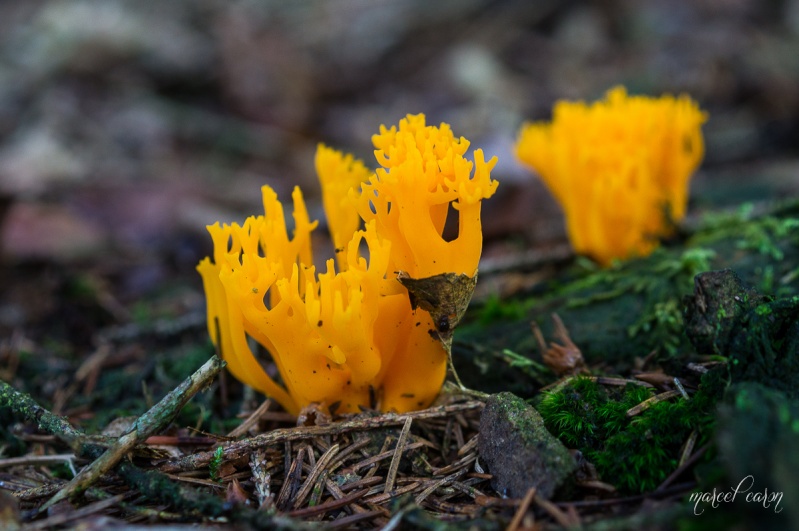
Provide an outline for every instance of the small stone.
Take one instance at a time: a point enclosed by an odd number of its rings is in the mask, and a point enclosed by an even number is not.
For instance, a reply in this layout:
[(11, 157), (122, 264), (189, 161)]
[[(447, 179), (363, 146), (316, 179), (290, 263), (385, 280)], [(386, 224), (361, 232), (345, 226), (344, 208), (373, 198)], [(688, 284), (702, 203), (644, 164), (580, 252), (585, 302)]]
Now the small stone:
[(556, 489), (576, 469), (576, 463), (568, 449), (547, 430), (539, 413), (522, 399), (508, 392), (490, 396), (481, 416), (478, 449), (481, 463), (487, 466), (492, 476), (492, 486), (497, 492), (512, 498), (522, 498), (531, 487), (536, 487), (538, 496), (547, 499), (551, 498)]

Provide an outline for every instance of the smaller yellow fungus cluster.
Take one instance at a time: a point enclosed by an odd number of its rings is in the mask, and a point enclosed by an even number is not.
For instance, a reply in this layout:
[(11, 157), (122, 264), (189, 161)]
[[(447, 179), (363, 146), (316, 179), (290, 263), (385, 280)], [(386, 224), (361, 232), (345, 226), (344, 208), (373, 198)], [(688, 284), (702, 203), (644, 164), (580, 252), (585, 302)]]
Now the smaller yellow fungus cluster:
[[(443, 272), (475, 276), (481, 249), (480, 200), (493, 194), (497, 184), (488, 176), (496, 160), (485, 162), (481, 150), (476, 150), (474, 163), (463, 158), (469, 142), (453, 137), (448, 125), (427, 126), (423, 115), (409, 116), (397, 127), (383, 128), (373, 139), (381, 168), (374, 174), (353, 157), (320, 145), (315, 160), (331, 236), (336, 247), (336, 259), (327, 260), (325, 273), (317, 273), (312, 263), (311, 234), (317, 223), (310, 221), (299, 187), (293, 191), (294, 232), (289, 238), (282, 206), (272, 188), (262, 187), (264, 215), (250, 217), (242, 224), (208, 226), (214, 243), (214, 255), (197, 265), (206, 291), (209, 333), (236, 378), (275, 399), (293, 414), (311, 403), (338, 404), (338, 411), (352, 412), (365, 405), (401, 412), (425, 407), (437, 396), (446, 374), (447, 352), (435, 333), (437, 328), (427, 310), (414, 307), (404, 286), (397, 279), (398, 273), (428, 276)], [(270, 352), (284, 383), (283, 387), (267, 374), (250, 348), (250, 337)], [(459, 210), (459, 235), (449, 242), (443, 238), (443, 229), (449, 207)], [(368, 250), (368, 259), (361, 255), (362, 243)]]
[(685, 216), (689, 179), (701, 161), (704, 151), (701, 127), (707, 117), (688, 96), (652, 98), (628, 95), (622, 86), (609, 90), (605, 100), (593, 103), (560, 101), (554, 106), (552, 123), (528, 123), (521, 128), (516, 146), (517, 157), (536, 171), (564, 210), (569, 238), (576, 253), (589, 255), (605, 266), (613, 260), (648, 255), (657, 245), (657, 239), (669, 234), (674, 223)]

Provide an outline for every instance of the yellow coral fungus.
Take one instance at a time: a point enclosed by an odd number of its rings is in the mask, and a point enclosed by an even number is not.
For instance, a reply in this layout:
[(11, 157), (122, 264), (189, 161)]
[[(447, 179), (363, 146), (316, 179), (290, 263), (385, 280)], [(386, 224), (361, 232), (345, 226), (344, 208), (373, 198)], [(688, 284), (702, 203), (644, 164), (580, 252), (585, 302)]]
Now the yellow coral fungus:
[[(364, 220), (375, 220), (379, 231), (392, 242), (392, 254), (389, 267), (392, 271), (403, 271), (413, 278), (424, 278), (447, 272), (475, 276), (482, 247), (481, 200), (490, 197), (496, 189), (498, 183), (490, 179), (490, 171), (496, 163), (496, 157), (486, 163), (482, 150), (474, 150), (474, 163), (464, 157), (470, 143), (464, 138), (456, 139), (447, 123), (437, 127), (425, 125), (425, 115), (411, 115), (400, 121), (399, 127), (380, 128), (380, 134), (372, 136), (376, 159), (381, 166), (361, 188), (360, 194), (353, 189), (358, 212)], [(458, 236), (449, 242), (443, 237), (443, 229), (451, 208), (458, 212)]]
[(322, 187), (322, 195), (330, 233), (334, 243), (339, 267), (346, 268), (346, 261), (341, 257), (348, 242), (361, 222), (357, 212), (348, 201), (348, 194), (351, 189), (357, 189), (361, 183), (367, 180), (371, 173), (362, 161), (355, 159), (352, 154), (347, 155), (321, 144), (317, 148), (315, 159), (315, 168)]
[(628, 95), (622, 86), (609, 90), (605, 100), (593, 103), (559, 101), (554, 108), (552, 123), (526, 123), (520, 130), (515, 152), (521, 161), (536, 170), (564, 210), (569, 238), (576, 252), (591, 256), (603, 265), (613, 260), (648, 255), (657, 245), (657, 238), (668, 235), (674, 222), (683, 219), (686, 209), (689, 179), (701, 161), (705, 149), (700, 127), (707, 117), (688, 96), (652, 98)]
[[(208, 332), (236, 378), (273, 398), (294, 414), (311, 403), (338, 404), (339, 411), (352, 412), (376, 402), (381, 409), (402, 412), (427, 406), (437, 396), (446, 374), (447, 352), (434, 333), (437, 329), (429, 312), (412, 306), (408, 293), (397, 279), (397, 270), (426, 275), (437, 271), (475, 274), (482, 241), (480, 226), (480, 199), (490, 196), (497, 185), (487, 175), (495, 161), (485, 163), (481, 152), (475, 152), (475, 172), (463, 156), (469, 143), (464, 139), (455, 140), (448, 126), (426, 127), (422, 114), (402, 120), (399, 131), (383, 129), (374, 139), (378, 158), (387, 168), (372, 176), (360, 160), (320, 145), (315, 159), (331, 235), (336, 246), (337, 261), (327, 260), (326, 272), (317, 274), (312, 264), (310, 236), (317, 223), (311, 223), (299, 188), (294, 189), (294, 234), (289, 238), (282, 206), (272, 188), (263, 187), (264, 216), (249, 217), (242, 225), (209, 225), (215, 254), (199, 263), (208, 302)], [(271, 354), (284, 385), (280, 385), (265, 372), (250, 349), (248, 338), (256, 340)], [(452, 201), (460, 211), (460, 235), (448, 243), (441, 236), (447, 211)], [(377, 207), (364, 215), (365, 196)], [(359, 254), (362, 242), (368, 249), (368, 260)], [(423, 223), (423, 232), (412, 223), (414, 215)], [(366, 228), (358, 231), (360, 213)]]

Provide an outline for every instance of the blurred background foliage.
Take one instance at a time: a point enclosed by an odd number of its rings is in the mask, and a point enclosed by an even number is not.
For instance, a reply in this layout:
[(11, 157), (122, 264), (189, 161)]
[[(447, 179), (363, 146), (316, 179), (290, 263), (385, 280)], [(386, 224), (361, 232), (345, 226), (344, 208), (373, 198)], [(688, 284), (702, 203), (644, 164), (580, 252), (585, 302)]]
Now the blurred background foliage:
[[(799, 0), (623, 0), (567, 1), (409, 0), (273, 1), (173, 0), (169, 2), (120, 0), (9, 0), (0, 3), (0, 331), (20, 344), (41, 332), (63, 330), (73, 348), (89, 345), (96, 327), (201, 312), (204, 303), (194, 265), (211, 247), (205, 224), (238, 220), (261, 209), (260, 186), (268, 182), (285, 199), (297, 183), (309, 199), (312, 217), (323, 220), (312, 159), (318, 141), (356, 154), (372, 165), (370, 137), (381, 124), (394, 124), (407, 113), (425, 112), (430, 123), (444, 122), (500, 161), (492, 175), (501, 182), (497, 196), (485, 203), (486, 258), (532, 248), (545, 250), (566, 242), (560, 212), (539, 180), (516, 162), (510, 149), (523, 120), (548, 119), (556, 99), (597, 99), (610, 87), (621, 83), (634, 93), (687, 92), (708, 112), (706, 160), (694, 180), (690, 212), (793, 195), (799, 190)], [(320, 230), (318, 262), (331, 252)], [(166, 303), (142, 306), (143, 297), (161, 297)]]

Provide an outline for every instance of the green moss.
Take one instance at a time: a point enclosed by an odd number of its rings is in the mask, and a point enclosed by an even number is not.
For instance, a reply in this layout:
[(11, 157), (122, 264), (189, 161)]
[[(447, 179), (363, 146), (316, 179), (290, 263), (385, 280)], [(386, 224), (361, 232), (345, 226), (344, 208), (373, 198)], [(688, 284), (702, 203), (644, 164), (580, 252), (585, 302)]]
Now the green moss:
[(544, 393), (537, 407), (549, 429), (571, 448), (578, 448), (582, 450), (600, 449), (608, 436), (617, 432), (625, 425), (626, 411), (651, 396), (651, 392), (646, 387), (630, 384), (621, 390), (607, 390), (589, 378), (580, 376), (573, 379), (565, 386), (558, 390)]
[(550, 368), (543, 364), (514, 352), (508, 349), (503, 349), (502, 354), (503, 358), (510, 367), (522, 370), (532, 378), (538, 382), (550, 382), (555, 376)]
[(625, 306), (625, 314), (615, 321), (627, 324), (624, 331), (629, 339), (636, 340), (632, 343), (641, 349), (657, 349), (668, 355), (675, 355), (688, 344), (682, 330), (682, 295), (690, 291), (695, 275), (710, 268), (716, 254), (712, 249), (697, 247), (687, 249), (677, 255), (662, 248), (657, 250), (647, 259), (631, 261), (591, 273), (585, 277), (561, 288), (556, 296), (566, 298), (565, 308), (572, 310), (585, 309), (608, 316), (612, 310), (603, 312), (603, 308), (612, 307), (620, 303)]
[(757, 253), (766, 256), (775, 261), (782, 261), (786, 256), (780, 240), (789, 239), (796, 242), (799, 235), (799, 219), (790, 215), (783, 217), (772, 215), (763, 216), (758, 218), (753, 218), (753, 208), (751, 204), (745, 204), (737, 212), (730, 214), (710, 214), (705, 216), (703, 228), (694, 235), (688, 244), (699, 245), (705, 245), (717, 242), (723, 239), (734, 238), (738, 249)]
[(187, 487), (171, 480), (168, 476), (156, 471), (144, 471), (128, 463), (124, 463), (118, 470), (123, 479), (144, 496), (150, 499), (157, 500), (168, 504), (177, 510), (201, 514), (207, 518), (222, 516), (229, 509), (224, 504), (223, 500), (211, 494)]
[[(479, 336), (478, 342), (486, 349), (498, 352), (508, 349), (535, 359), (536, 348), (525, 322), (535, 320), (548, 340), (552, 337), (551, 313), (557, 313), (568, 328), (571, 338), (580, 348), (588, 364), (607, 363), (618, 373), (630, 368), (634, 359), (657, 349), (659, 362), (694, 352), (680, 326), (680, 312), (683, 296), (693, 291), (695, 274), (724, 267), (733, 268), (745, 282), (762, 287), (762, 292), (779, 297), (797, 294), (799, 247), (799, 231), (795, 228), (799, 215), (799, 203), (794, 202), (757, 218), (750, 207), (734, 214), (708, 215), (692, 234), (664, 244), (649, 257), (617, 263), (607, 268), (600, 268), (588, 260), (579, 258), (559, 272), (556, 279), (521, 296), (515, 305), (512, 300), (493, 301), (479, 312), (484, 312), (482, 322), (478, 313), (472, 313), (473, 330), (458, 330), (456, 337)], [(520, 309), (530, 309), (523, 318), (519, 318)]]
[(784, 259), (784, 253), (777, 241), (790, 235), (792, 231), (799, 229), (799, 219), (791, 218), (780, 219), (770, 216), (764, 218), (759, 222), (746, 225), (739, 244), (739, 248), (749, 250), (753, 250), (761, 254), (769, 256), (773, 259), (779, 261)]
[(477, 319), (480, 324), (484, 326), (500, 320), (513, 321), (523, 319), (529, 310), (532, 302), (530, 299), (526, 300), (513, 299), (503, 300), (498, 294), (491, 294), (485, 301), (481, 307), (477, 310)]
[(76, 475), (75, 470), (69, 463), (64, 462), (64, 463), (55, 464), (50, 466), (49, 468), (53, 476), (54, 477), (68, 481), (73, 479)]
[(190, 348), (181, 348), (160, 360), (159, 368), (164, 372), (160, 376), (164, 378), (166, 382), (177, 382), (181, 381), (190, 375), (200, 366), (212, 356), (214, 352), (213, 347), (209, 341), (204, 344), (191, 346)]
[(755, 310), (758, 316), (763, 316), (770, 315), (772, 312), (771, 308), (769, 304), (763, 304), (758, 306)]
[(640, 319), (627, 329), (628, 334), (631, 338), (643, 334), (647, 334), (650, 340), (660, 345), (666, 354), (673, 355), (678, 354), (683, 338), (683, 327), (682, 306), (677, 298), (670, 298), (665, 301), (655, 303)]
[(585, 377), (575, 378), (560, 389), (543, 394), (537, 406), (548, 429), (570, 448), (579, 449), (596, 467), (603, 481), (609, 482), (625, 493), (636, 493), (650, 491), (659, 485), (677, 466), (680, 449), (693, 430), (699, 431), (699, 444), (703, 444), (711, 436), (715, 404), (726, 385), (725, 373), (713, 371), (704, 377), (699, 391), (690, 400), (660, 401), (633, 418), (627, 416), (627, 411), (653, 395), (649, 388), (632, 384), (620, 389), (604, 387)]
[(219, 471), (221, 466), (223, 462), (223, 453), (224, 449), (220, 446), (215, 450), (214, 455), (209, 464), (209, 470), (210, 478), (214, 481), (219, 481)]
[(792, 399), (799, 397), (799, 359), (796, 354), (799, 350), (799, 297), (795, 296), (758, 305), (739, 320), (727, 346), (727, 353), (731, 361), (731, 372), (734, 382), (755, 381), (786, 392)]

